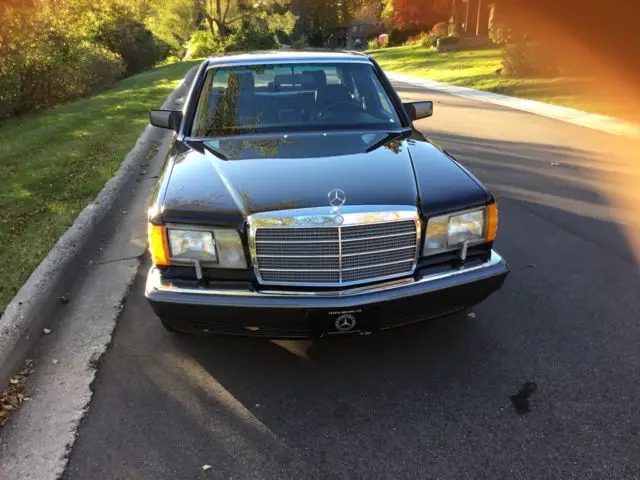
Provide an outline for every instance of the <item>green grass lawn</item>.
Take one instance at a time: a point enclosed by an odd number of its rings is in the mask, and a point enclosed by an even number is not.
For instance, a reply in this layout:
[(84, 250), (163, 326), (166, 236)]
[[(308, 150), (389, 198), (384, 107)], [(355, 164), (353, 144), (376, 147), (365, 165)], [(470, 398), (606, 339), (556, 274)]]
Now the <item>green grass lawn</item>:
[(439, 53), (420, 46), (408, 46), (369, 51), (385, 70), (392, 71), (443, 82), (513, 96), (526, 98), (588, 111), (616, 116), (638, 121), (638, 113), (630, 109), (625, 100), (616, 96), (615, 89), (602, 88), (602, 84), (596, 79), (563, 77), (553, 78), (508, 78), (494, 73), (501, 67), (502, 53), (500, 49), (489, 49)]
[(31, 273), (84, 207), (93, 200), (102, 187), (113, 175), (148, 123), (148, 109), (160, 106), (192, 66), (199, 62), (195, 61), (163, 66), (122, 80), (111, 89), (86, 99), (8, 121), (0, 126), (0, 279), (0, 312), (5, 307)]

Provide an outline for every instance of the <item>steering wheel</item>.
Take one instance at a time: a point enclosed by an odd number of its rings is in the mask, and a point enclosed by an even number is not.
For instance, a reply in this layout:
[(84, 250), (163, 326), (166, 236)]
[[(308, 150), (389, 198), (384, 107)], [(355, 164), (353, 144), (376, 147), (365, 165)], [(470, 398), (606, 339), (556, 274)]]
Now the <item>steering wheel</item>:
[(359, 102), (355, 100), (341, 100), (343, 101), (338, 101), (331, 104), (326, 107), (321, 111), (317, 114), (316, 118), (319, 119), (323, 117), (330, 111), (335, 109), (339, 107), (344, 108), (348, 106), (357, 106), (361, 111), (365, 111), (364, 110)]

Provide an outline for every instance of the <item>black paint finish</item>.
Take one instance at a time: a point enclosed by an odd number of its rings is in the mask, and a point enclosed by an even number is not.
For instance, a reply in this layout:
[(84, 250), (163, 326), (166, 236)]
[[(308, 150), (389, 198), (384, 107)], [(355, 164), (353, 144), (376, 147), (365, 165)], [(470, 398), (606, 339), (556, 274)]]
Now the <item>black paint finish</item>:
[[(194, 223), (231, 226), (243, 231), (245, 216), (258, 212), (321, 206), (326, 206), (328, 191), (338, 187), (346, 193), (346, 205), (405, 205), (418, 206), (423, 218), (482, 205), (493, 202), (493, 197), (474, 177), (441, 148), (433, 144), (411, 126), (397, 94), (375, 61), (362, 55), (305, 53), (285, 54), (272, 52), (266, 55), (240, 55), (222, 59), (210, 59), (202, 63), (186, 103), (184, 119), (169, 157), (150, 209), (150, 221), (157, 223)], [(250, 135), (212, 139), (195, 139), (187, 137), (195, 112), (195, 108), (207, 69), (222, 63), (242, 64), (267, 60), (277, 61), (306, 61), (324, 58), (343, 61), (370, 61), (398, 111), (403, 126), (394, 126), (388, 131), (327, 131)]]
[[(323, 133), (305, 133), (290, 135), (265, 135), (248, 138), (239, 137), (211, 142), (196, 142), (171, 158), (168, 166), (172, 173), (162, 178), (166, 185), (158, 191), (164, 194), (157, 202), (162, 212), (161, 221), (240, 226), (247, 215), (258, 212), (311, 207), (327, 205), (327, 193), (337, 187), (346, 193), (346, 205), (400, 205), (419, 206), (424, 217), (485, 204), (488, 198), (478, 182), (454, 161), (423, 138), (399, 134), (394, 137), (383, 132)], [(383, 144), (367, 152), (369, 145), (380, 144), (381, 139)]]

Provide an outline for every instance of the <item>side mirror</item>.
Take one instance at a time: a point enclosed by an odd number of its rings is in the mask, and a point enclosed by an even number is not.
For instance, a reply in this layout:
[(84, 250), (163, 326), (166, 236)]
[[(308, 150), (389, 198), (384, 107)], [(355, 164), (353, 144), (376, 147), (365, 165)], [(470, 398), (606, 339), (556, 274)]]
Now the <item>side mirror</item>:
[(161, 110), (158, 109), (154, 110), (149, 111), (150, 124), (157, 127), (172, 130), (177, 132), (179, 130), (182, 119), (182, 112), (177, 110)]
[(411, 102), (403, 104), (405, 110), (411, 119), (412, 121), (430, 117), (433, 115), (433, 101), (424, 101), (422, 102)]

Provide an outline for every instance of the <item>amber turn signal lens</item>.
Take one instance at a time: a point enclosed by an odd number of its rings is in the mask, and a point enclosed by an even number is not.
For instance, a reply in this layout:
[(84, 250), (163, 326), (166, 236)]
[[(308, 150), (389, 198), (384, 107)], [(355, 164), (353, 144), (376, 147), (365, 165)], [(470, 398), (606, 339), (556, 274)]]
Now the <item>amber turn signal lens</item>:
[(156, 225), (149, 223), (148, 226), (148, 236), (149, 250), (151, 255), (152, 263), (158, 266), (167, 266), (170, 264), (166, 236), (166, 230), (164, 225)]
[(492, 241), (496, 238), (497, 233), (498, 221), (498, 212), (497, 203), (494, 203), (487, 206), (487, 221), (486, 240), (487, 242)]

